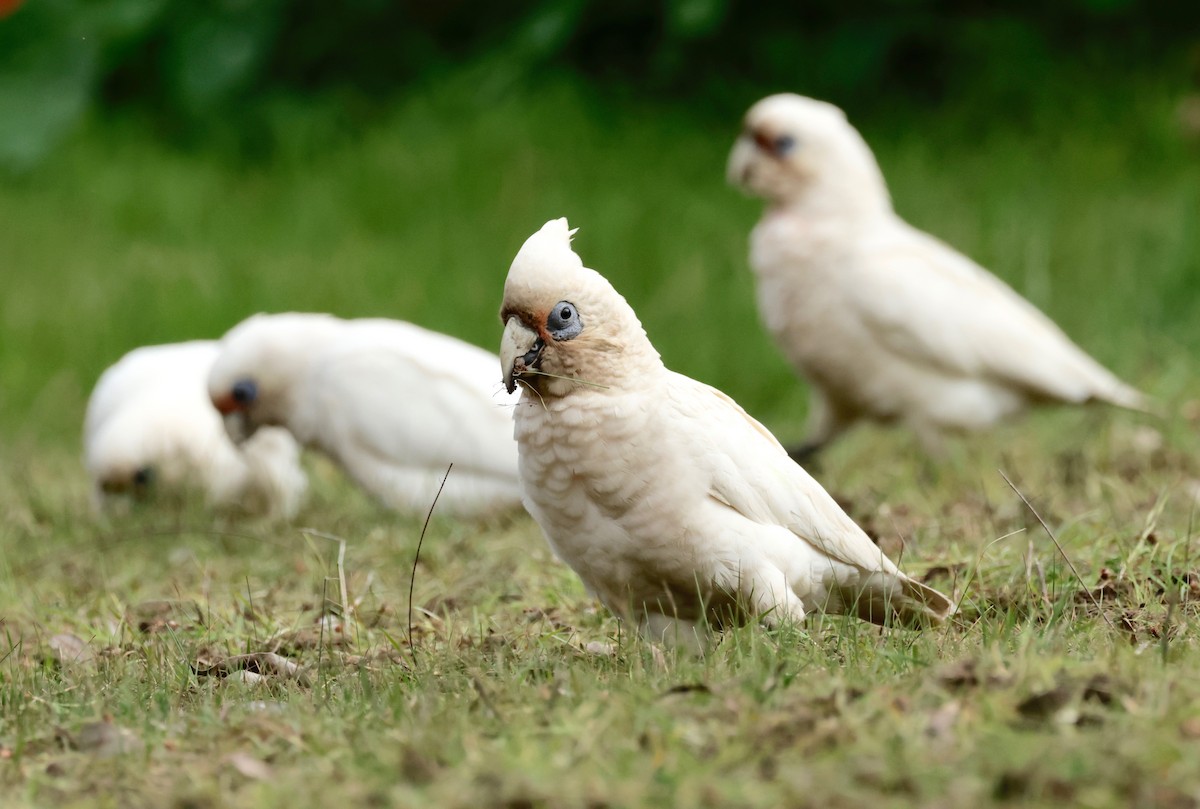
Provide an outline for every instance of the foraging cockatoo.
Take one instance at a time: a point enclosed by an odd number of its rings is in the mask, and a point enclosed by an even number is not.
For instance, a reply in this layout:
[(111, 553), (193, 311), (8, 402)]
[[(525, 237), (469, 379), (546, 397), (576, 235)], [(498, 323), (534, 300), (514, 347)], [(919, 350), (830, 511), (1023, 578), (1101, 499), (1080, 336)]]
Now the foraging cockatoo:
[(84, 427), (85, 465), (95, 485), (95, 503), (100, 509), (122, 494), (137, 496), (157, 490), (202, 489), (213, 504), (238, 503), (285, 516), (295, 514), (308, 484), (299, 462), (300, 447), (283, 429), (264, 431), (239, 449), (228, 438), (219, 415), (212, 409), (206, 389), (208, 374), (219, 352), (215, 341), (193, 341), (133, 349), (102, 374), (89, 400)]
[(237, 441), (264, 425), (283, 425), (303, 444), (327, 453), (357, 482), (387, 506), (418, 513), (429, 509), (450, 464), (454, 465), (438, 503), (439, 509), (459, 514), (479, 513), (520, 503), (516, 447), (512, 437), (510, 409), (516, 399), (502, 391), (496, 372), (496, 355), (462, 341), (403, 322), (380, 319), (343, 320), (327, 314), (255, 315), (232, 329), (221, 341), (221, 355), (209, 376), (208, 389), (213, 404), (226, 418), (226, 428)]
[(881, 624), (886, 618), (911, 627), (942, 620), (954, 609), (947, 597), (904, 575), (763, 427), (720, 391), (666, 369), (630, 306), (601, 275), (585, 267), (572, 249), (566, 219), (552, 220), (526, 241), (511, 265), (504, 290), (501, 361), (507, 387), (525, 388), (514, 415), (525, 504), (542, 528), (551, 546), (606, 606), (653, 636), (705, 620), (718, 624), (731, 617), (754, 615), (773, 623), (800, 619), (813, 609), (850, 613)]
[(759, 309), (765, 324), (793, 365), (810, 381), (813, 394), (808, 441), (792, 452), (797, 458), (820, 447), (857, 421), (899, 422), (910, 426), (927, 445), (935, 448), (941, 431), (982, 429), (1037, 402), (1081, 403), (1096, 400), (1134, 409), (1145, 408), (1146, 400), (1083, 352), (1047, 317), (993, 275), (943, 243), (907, 224), (894, 212), (882, 174), (868, 146), (837, 106), (795, 95), (783, 94), (768, 97), (750, 108), (727, 165), (730, 182), (767, 201), (767, 211), (751, 234), (750, 263), (757, 277)]

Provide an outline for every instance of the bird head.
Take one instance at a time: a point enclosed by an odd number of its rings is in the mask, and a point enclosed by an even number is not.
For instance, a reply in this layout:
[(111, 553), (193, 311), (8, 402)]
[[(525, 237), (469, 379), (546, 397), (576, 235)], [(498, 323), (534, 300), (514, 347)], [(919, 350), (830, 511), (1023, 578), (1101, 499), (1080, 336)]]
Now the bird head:
[(518, 381), (541, 396), (562, 397), (582, 387), (598, 388), (621, 387), (621, 383), (662, 365), (631, 307), (605, 278), (585, 266), (570, 246), (573, 233), (564, 217), (549, 222), (527, 239), (512, 263), (505, 284), (500, 320), (505, 324), (500, 351), (505, 387), (512, 393)]
[(146, 498), (151, 490), (151, 486), (155, 480), (155, 468), (147, 463), (139, 466), (113, 467), (99, 474), (96, 480), (96, 484), (100, 492), (105, 495), (129, 495), (138, 500)]
[(227, 433), (234, 442), (240, 444), (250, 438), (261, 426), (292, 426), (289, 419), (295, 403), (293, 393), (296, 381), (303, 375), (308, 357), (324, 342), (329, 323), (338, 322), (333, 317), (323, 315), (287, 313), (273, 315), (257, 314), (232, 328), (220, 341), (220, 352), (208, 376), (208, 392), (213, 405), (222, 415)]
[(124, 496), (136, 500), (144, 500), (162, 493), (185, 489), (200, 465), (199, 457), (205, 450), (205, 430), (190, 429), (186, 414), (182, 419), (177, 411), (163, 409), (152, 412), (137, 408), (114, 415), (85, 438), (85, 464), (101, 498)]
[(829, 103), (793, 94), (776, 94), (760, 100), (746, 114), (742, 131), (736, 141), (728, 161), (727, 178), (730, 183), (777, 206), (803, 202), (821, 205), (873, 209), (890, 207), (890, 200), (882, 175), (871, 151), (856, 129), (850, 125), (841, 109)]

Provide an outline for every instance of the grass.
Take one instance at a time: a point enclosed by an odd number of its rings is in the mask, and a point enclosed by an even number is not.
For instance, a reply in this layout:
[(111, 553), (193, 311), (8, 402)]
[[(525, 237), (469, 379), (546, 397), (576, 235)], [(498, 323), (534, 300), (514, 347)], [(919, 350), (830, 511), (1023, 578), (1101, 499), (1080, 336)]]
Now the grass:
[[(1195, 806), (1200, 798), (1200, 650), (1195, 635), (1200, 578), (1194, 527), (1200, 496), (1200, 392), (1191, 368), (1200, 345), (1200, 165), (1170, 129), (1171, 92), (1144, 79), (1029, 107), (1023, 116), (979, 126), (972, 107), (864, 118), (902, 212), (1009, 278), (1107, 364), (1160, 398), (1168, 415), (1159, 421), (1111, 411), (1052, 411), (956, 445), (936, 467), (918, 457), (908, 436), (870, 429), (854, 434), (824, 457), (819, 476), (904, 567), (962, 598), (961, 615), (947, 627), (916, 635), (820, 616), (801, 628), (731, 630), (704, 660), (666, 656), (627, 636), (552, 556), (524, 514), (482, 523), (433, 518), (416, 572), (411, 636), (407, 592), (422, 519), (383, 512), (319, 459), (310, 459), (314, 496), (291, 525), (207, 512), (198, 505), (145, 509), (112, 524), (92, 519), (76, 444), (86, 390), (102, 368), (134, 345), (218, 334), (253, 310), (311, 309), (405, 318), (494, 346), (500, 282), (517, 245), (547, 217), (565, 214), (582, 227), (577, 248), (628, 295), (669, 365), (726, 389), (787, 439), (800, 436), (805, 396), (758, 327), (743, 253), (758, 207), (723, 187), (720, 169), (735, 126), (682, 110), (592, 99), (570, 82), (483, 98), (454, 83), (429, 89), (360, 132), (282, 106), (274, 112), (281, 148), (264, 163), (161, 145), (141, 121), (96, 121), (51, 163), (0, 191), (3, 344), (0, 363), (0, 790), (6, 806), (213, 806), (304, 805), (590, 806), (967, 805)], [(200, 674), (236, 654), (275, 650), (304, 668), (300, 677)], [(996, 469), (1003, 469), (1045, 518), (1083, 579), (1081, 583)]]
[[(724, 185), (723, 167), (738, 121), (709, 119), (694, 111), (597, 100), (566, 80), (549, 82), (537, 92), (483, 95), (453, 82), (422, 91), (381, 119), (357, 129), (280, 104), (269, 109), (279, 147), (266, 161), (246, 163), (164, 146), (140, 120), (95, 125), (43, 168), (0, 192), (0, 219), (13, 236), (0, 241), (3, 286), (0, 422), (6, 432), (41, 442), (75, 438), (80, 407), (98, 373), (124, 351), (141, 344), (218, 335), (255, 310), (324, 310), (347, 316), (380, 315), (403, 318), (494, 348), (501, 285), (510, 260), (525, 237), (549, 218), (564, 215), (581, 228), (576, 244), (587, 263), (608, 275), (636, 308), (669, 365), (727, 390), (790, 438), (799, 436), (805, 396), (758, 324), (746, 259), (746, 237), (761, 207)], [(1200, 284), (1196, 280), (1200, 257), (1200, 165), (1172, 125), (1176, 95), (1161, 83), (1115, 83), (1107, 104), (1079, 92), (1025, 112), (1031, 119), (978, 124), (974, 107), (865, 122), (903, 214), (971, 254), (1024, 292), (1102, 360), (1134, 381), (1172, 397), (1179, 382), (1169, 364), (1200, 348)]]

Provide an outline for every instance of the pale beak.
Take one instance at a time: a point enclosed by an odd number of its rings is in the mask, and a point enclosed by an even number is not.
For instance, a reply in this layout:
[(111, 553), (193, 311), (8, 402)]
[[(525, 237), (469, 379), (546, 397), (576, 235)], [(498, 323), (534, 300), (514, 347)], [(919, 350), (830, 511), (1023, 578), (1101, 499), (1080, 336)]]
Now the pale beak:
[(533, 366), (536, 362), (544, 345), (537, 333), (527, 328), (515, 315), (507, 320), (501, 341), (500, 354), (505, 387), (511, 394), (516, 388), (516, 379)]
[(239, 445), (251, 438), (257, 429), (257, 425), (251, 422), (246, 412), (241, 409), (223, 414), (222, 418), (225, 430), (231, 441), (235, 444)]
[(747, 136), (743, 134), (738, 137), (730, 154), (727, 165), (726, 178), (729, 184), (738, 187), (744, 186), (748, 179), (747, 175), (756, 153), (756, 147), (753, 141)]

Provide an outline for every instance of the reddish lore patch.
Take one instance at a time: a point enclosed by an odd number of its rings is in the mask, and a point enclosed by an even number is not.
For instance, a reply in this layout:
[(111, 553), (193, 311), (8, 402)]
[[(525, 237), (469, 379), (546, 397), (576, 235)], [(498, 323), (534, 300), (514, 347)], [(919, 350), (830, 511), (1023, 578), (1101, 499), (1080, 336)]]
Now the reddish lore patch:
[[(221, 396), (213, 397), (212, 402), (215, 408), (223, 415), (227, 415), (234, 412), (239, 409), (239, 404), (236, 402), (231, 394), (225, 394)], [(0, 3), (5, 2), (5, 0), (0, 0)]]

